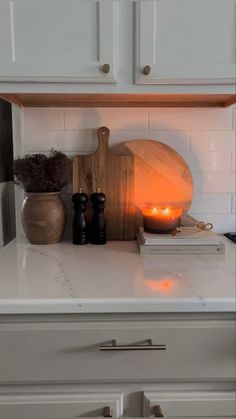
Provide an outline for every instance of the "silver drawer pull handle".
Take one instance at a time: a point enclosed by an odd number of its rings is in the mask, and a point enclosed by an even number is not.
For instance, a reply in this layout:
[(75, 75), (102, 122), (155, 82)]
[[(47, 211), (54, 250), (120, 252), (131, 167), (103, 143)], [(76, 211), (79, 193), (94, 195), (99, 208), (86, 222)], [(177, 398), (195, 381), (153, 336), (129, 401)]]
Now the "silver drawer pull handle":
[(105, 408), (104, 406), (103, 413), (103, 417), (107, 417), (111, 418), (113, 415), (113, 410), (110, 406), (106, 406)]
[(160, 405), (157, 405), (153, 407), (153, 411), (154, 417), (163, 418), (164, 416), (164, 414), (163, 413)]
[(124, 345), (118, 345), (116, 340), (112, 340), (111, 344), (103, 345), (100, 346), (100, 351), (127, 351), (146, 350), (167, 350), (166, 345), (162, 344), (156, 344), (158, 345), (153, 344), (151, 339), (147, 339), (144, 344)]

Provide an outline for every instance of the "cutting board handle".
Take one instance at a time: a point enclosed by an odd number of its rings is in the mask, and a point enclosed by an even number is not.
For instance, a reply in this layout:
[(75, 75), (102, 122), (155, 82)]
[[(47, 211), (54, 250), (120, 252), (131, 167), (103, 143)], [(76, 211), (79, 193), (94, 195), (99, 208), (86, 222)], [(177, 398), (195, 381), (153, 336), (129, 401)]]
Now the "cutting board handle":
[(100, 127), (97, 131), (98, 141), (99, 139), (98, 146), (98, 151), (105, 150), (109, 149), (108, 148), (108, 144), (109, 140), (110, 130), (106, 127)]

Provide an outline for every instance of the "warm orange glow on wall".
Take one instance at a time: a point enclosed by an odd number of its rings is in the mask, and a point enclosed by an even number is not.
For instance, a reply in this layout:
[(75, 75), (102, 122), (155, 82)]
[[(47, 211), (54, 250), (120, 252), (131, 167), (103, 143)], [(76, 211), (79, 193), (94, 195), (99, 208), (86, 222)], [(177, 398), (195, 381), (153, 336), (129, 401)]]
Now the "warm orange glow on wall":
[(154, 173), (149, 175), (147, 170), (143, 178), (140, 179), (140, 181), (135, 183), (135, 200), (138, 206), (142, 206), (145, 204), (157, 202), (161, 206), (182, 206), (183, 208), (187, 207), (186, 202), (192, 201), (192, 187), (188, 185), (181, 180), (180, 182), (179, 176), (175, 176), (175, 173), (173, 173), (173, 178), (171, 178), (171, 173), (169, 178), (159, 175), (153, 177)]
[(135, 160), (134, 169), (134, 187), (135, 203), (137, 207), (141, 209), (145, 206), (173, 207), (182, 208), (184, 213), (188, 210), (191, 204), (193, 195), (193, 181), (190, 169), (182, 157), (171, 147), (158, 141), (150, 140), (135, 140), (125, 143), (125, 147), (130, 150), (133, 155)]

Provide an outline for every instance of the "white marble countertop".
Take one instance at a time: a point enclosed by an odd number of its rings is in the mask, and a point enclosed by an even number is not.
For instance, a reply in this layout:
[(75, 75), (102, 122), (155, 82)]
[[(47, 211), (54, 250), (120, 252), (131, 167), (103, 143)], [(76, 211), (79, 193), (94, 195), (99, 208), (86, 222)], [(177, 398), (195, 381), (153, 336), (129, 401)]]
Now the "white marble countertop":
[(61, 243), (45, 246), (31, 245), (23, 241), (18, 243), (13, 241), (0, 251), (0, 314), (83, 313), (182, 312), (235, 312), (235, 262), (236, 246), (228, 240), (223, 238), (226, 245), (226, 255), (177, 255), (139, 256), (136, 242), (110, 242), (104, 246), (87, 245), (83, 246), (75, 246), (70, 243)]

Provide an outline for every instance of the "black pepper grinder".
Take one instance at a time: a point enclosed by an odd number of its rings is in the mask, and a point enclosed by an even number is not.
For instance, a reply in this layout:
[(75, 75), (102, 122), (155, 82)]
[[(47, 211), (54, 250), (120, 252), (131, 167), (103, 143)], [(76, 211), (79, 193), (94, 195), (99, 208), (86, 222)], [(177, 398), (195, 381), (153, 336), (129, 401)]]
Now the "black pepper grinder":
[(102, 193), (100, 188), (97, 188), (97, 191), (91, 195), (91, 199), (93, 211), (93, 214), (91, 222), (91, 228), (90, 235), (91, 243), (94, 244), (101, 245), (106, 243), (106, 223), (104, 215), (104, 212), (106, 200), (106, 194)]
[(79, 245), (83, 245), (88, 243), (88, 226), (87, 219), (85, 214), (87, 202), (88, 202), (88, 198), (87, 194), (83, 193), (83, 190), (80, 188), (78, 193), (73, 194), (72, 199), (72, 200), (74, 204), (74, 208), (73, 231), (73, 244)]

